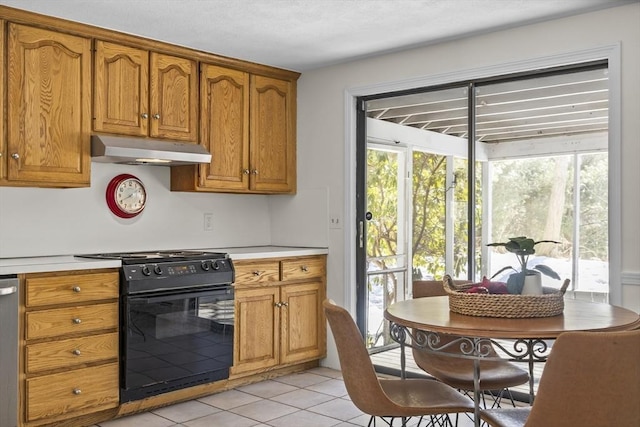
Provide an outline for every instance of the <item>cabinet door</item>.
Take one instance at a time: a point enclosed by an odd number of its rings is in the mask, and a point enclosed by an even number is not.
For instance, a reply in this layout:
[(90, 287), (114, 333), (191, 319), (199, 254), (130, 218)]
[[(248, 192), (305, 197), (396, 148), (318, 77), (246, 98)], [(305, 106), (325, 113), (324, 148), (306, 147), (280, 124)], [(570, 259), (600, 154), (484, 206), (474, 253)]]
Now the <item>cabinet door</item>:
[(281, 364), (289, 363), (307, 360), (316, 359), (324, 355), (326, 351), (326, 332), (324, 316), (321, 305), (324, 298), (323, 285), (321, 281), (301, 284), (281, 286), (281, 299), (283, 303), (281, 315)]
[(91, 78), (91, 43), (89, 39), (21, 25), (8, 24), (7, 72), (7, 146), (9, 158), (7, 175), (9, 180), (24, 181), (53, 186), (88, 186), (90, 178)]
[(149, 79), (149, 55), (148, 51), (97, 40), (95, 46), (94, 130), (100, 132), (108, 132), (138, 136), (144, 136), (148, 134), (149, 111), (148, 107), (149, 101), (148, 95)]
[(212, 160), (211, 164), (200, 166), (199, 175), (199, 186), (207, 188), (229, 190), (247, 190), (249, 181), (249, 75), (243, 72), (210, 65), (203, 65), (201, 76), (201, 143), (212, 153)]
[(233, 374), (272, 367), (279, 363), (280, 309), (275, 305), (280, 302), (278, 286), (269, 287), (236, 289), (235, 296), (235, 322), (234, 345), (234, 365), (232, 370)]
[(154, 137), (197, 142), (198, 105), (197, 84), (198, 75), (196, 61), (155, 53), (151, 53), (150, 76), (150, 136)]
[(250, 156), (250, 187), (253, 191), (280, 193), (294, 193), (296, 188), (296, 158), (295, 135), (295, 89), (291, 82), (260, 76), (251, 76), (250, 142), (251, 151)]

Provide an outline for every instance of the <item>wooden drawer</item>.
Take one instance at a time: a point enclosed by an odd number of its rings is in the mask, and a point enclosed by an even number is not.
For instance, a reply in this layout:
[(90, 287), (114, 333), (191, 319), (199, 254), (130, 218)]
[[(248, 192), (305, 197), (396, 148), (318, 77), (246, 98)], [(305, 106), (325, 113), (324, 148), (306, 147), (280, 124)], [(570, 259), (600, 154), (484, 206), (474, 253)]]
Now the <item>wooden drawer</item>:
[(62, 373), (42, 376), (26, 380), (26, 391), (27, 395), (26, 416), (28, 421), (49, 418), (88, 409), (97, 410), (117, 407), (119, 403), (119, 372), (117, 362), (96, 367), (84, 368)]
[(26, 277), (26, 296), (25, 303), (27, 307), (32, 307), (56, 304), (71, 303), (83, 303), (89, 301), (109, 299), (116, 299), (119, 295), (119, 275), (117, 271), (108, 273), (80, 274), (72, 274), (56, 276)]
[(282, 261), (282, 281), (295, 280), (318, 277), (324, 276), (326, 270), (324, 257), (308, 257), (310, 258), (305, 258), (286, 260)]
[(40, 310), (26, 313), (26, 339), (53, 337), (71, 333), (89, 332), (97, 330), (110, 329), (116, 329), (118, 325), (118, 302), (111, 303), (43, 310)]
[(279, 272), (279, 261), (276, 260), (272, 261), (248, 262), (238, 262), (234, 263), (235, 271), (235, 283), (243, 284), (247, 284), (279, 281), (280, 277)]
[(68, 339), (36, 344), (30, 344), (26, 346), (26, 372), (30, 374), (48, 370), (63, 368), (73, 368), (86, 363), (105, 361), (112, 359), (116, 360), (118, 356), (118, 332), (111, 333), (78, 338)]

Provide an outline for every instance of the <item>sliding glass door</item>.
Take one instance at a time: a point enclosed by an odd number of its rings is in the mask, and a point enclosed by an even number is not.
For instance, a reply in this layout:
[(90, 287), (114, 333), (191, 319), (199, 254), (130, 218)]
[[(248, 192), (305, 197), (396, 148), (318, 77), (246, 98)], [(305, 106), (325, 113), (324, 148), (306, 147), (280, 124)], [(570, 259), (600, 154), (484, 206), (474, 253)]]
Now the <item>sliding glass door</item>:
[(594, 63), (533, 72), (528, 75), (505, 76), (437, 88), (426, 88), (359, 99), (357, 198), (358, 242), (358, 322), (371, 348), (385, 347), (390, 342), (381, 313), (390, 303), (411, 297), (412, 280), (441, 278), (444, 274), (476, 280), (491, 276), (505, 266), (514, 264), (513, 255), (486, 247), (488, 243), (523, 235), (539, 240), (557, 240), (557, 245), (537, 246), (536, 262), (544, 264), (557, 271), (563, 280), (545, 278), (545, 285), (558, 287), (565, 278), (571, 278), (570, 297), (606, 300), (608, 289), (608, 83), (606, 63)]

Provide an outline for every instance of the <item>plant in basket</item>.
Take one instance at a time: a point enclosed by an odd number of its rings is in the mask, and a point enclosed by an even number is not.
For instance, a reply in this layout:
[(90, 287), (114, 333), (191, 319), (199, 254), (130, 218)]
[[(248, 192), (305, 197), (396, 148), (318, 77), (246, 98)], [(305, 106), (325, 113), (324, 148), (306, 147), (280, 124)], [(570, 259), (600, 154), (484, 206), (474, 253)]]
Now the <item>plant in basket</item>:
[(513, 270), (516, 272), (510, 275), (507, 281), (507, 288), (510, 294), (521, 294), (525, 285), (525, 281), (529, 282), (529, 276), (537, 283), (541, 294), (540, 277), (540, 273), (553, 278), (560, 280), (560, 276), (552, 269), (545, 265), (539, 264), (529, 268), (528, 263), (529, 257), (535, 253), (535, 246), (541, 243), (550, 243), (559, 244), (560, 242), (549, 240), (534, 241), (533, 239), (523, 236), (511, 237), (508, 242), (498, 243), (491, 243), (486, 246), (500, 247), (504, 247), (507, 251), (515, 254), (520, 265), (519, 270), (511, 266), (506, 266), (495, 273), (491, 278), (495, 277), (499, 274), (507, 270)]

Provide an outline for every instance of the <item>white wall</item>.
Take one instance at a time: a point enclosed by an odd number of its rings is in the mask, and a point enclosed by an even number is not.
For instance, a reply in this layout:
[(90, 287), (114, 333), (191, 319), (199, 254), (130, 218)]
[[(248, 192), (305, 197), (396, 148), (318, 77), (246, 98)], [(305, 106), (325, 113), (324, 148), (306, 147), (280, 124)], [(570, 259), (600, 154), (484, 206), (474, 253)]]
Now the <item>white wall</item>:
[[(299, 188), (329, 187), (329, 211), (347, 214), (354, 207), (345, 205), (346, 183), (356, 164), (345, 165), (345, 159), (355, 160), (346, 154), (352, 152), (351, 139), (346, 137), (354, 130), (345, 128), (345, 92), (355, 88), (402, 81), (421, 80), (425, 77), (481, 68), (487, 69), (493, 67), (498, 71), (503, 64), (587, 50), (620, 43), (622, 69), (621, 73), (622, 111), (621, 115), (622, 233), (621, 249), (622, 255), (622, 305), (640, 311), (640, 203), (638, 188), (640, 182), (640, 78), (640, 5), (636, 4), (540, 23), (397, 53), (384, 55), (303, 73), (298, 86), (298, 148), (301, 170)], [(350, 277), (352, 259), (351, 246), (355, 236), (346, 235), (344, 230), (329, 230), (329, 261), (328, 296), (340, 304), (348, 303), (354, 285)], [(331, 344), (326, 364), (330, 366), (338, 366), (335, 350)]]
[[(59, 255), (98, 252), (173, 249), (187, 249), (271, 244), (271, 224), (267, 195), (201, 194), (169, 191), (170, 171), (169, 167), (149, 166), (135, 166), (92, 163), (91, 188), (60, 189), (0, 187), (0, 258), (45, 255)], [(105, 202), (105, 191), (110, 179), (121, 173), (132, 173), (144, 182), (148, 195), (147, 205), (142, 214), (132, 219), (121, 219), (111, 213)], [(204, 232), (204, 212), (213, 213), (215, 222), (213, 232)]]

